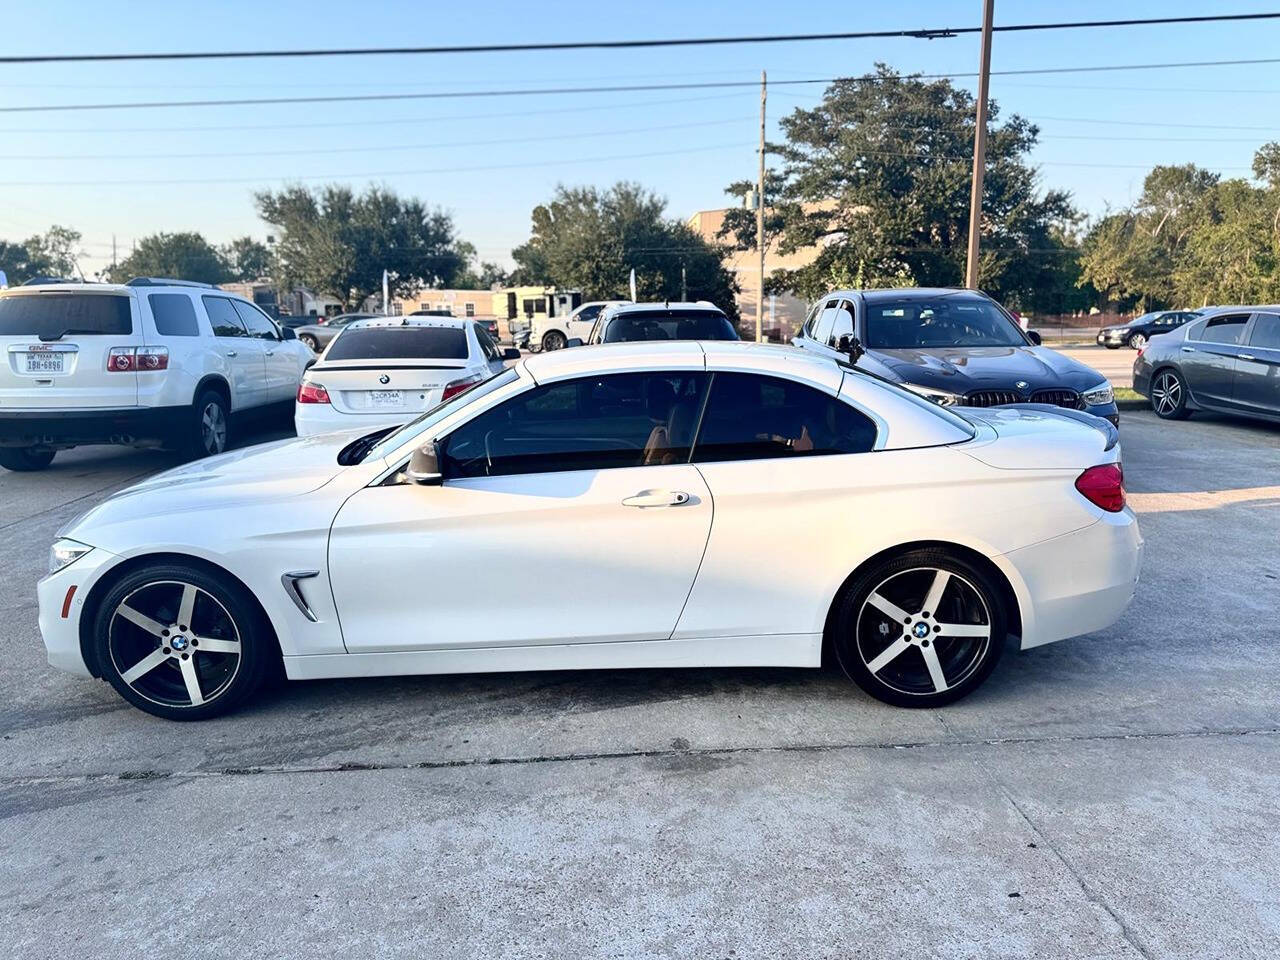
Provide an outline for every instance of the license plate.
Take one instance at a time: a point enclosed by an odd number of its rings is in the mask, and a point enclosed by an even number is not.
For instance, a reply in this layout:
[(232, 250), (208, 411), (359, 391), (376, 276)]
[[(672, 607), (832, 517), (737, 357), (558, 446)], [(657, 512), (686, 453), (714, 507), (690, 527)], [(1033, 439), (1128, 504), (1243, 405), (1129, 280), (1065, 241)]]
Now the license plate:
[(65, 354), (61, 352), (51, 352), (47, 353), (25, 353), (25, 365), (24, 369), (26, 373), (64, 373)]
[(402, 391), (396, 390), (381, 390), (377, 391), (370, 391), (370, 402), (371, 406), (380, 408), (387, 407), (398, 407), (402, 405)]

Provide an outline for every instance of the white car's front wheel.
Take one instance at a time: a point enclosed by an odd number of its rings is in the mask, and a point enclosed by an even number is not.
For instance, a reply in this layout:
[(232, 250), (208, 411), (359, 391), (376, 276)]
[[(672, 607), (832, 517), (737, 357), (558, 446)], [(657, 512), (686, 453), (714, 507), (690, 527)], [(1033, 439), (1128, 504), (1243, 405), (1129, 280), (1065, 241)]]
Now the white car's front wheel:
[(938, 550), (917, 550), (875, 565), (850, 584), (838, 602), (833, 646), (844, 673), (873, 697), (898, 706), (933, 707), (956, 701), (976, 689), (990, 674), (1002, 654), (1007, 632), (1007, 616), (1001, 592), (988, 574), (962, 558)]
[(565, 347), (567, 343), (567, 339), (564, 333), (556, 330), (551, 330), (542, 338), (542, 349), (549, 352), (561, 349)]
[(255, 602), (237, 582), (203, 569), (180, 564), (164, 563), (136, 570), (119, 580), (98, 606), (92, 629), (94, 652), (102, 675), (124, 699), (146, 712), (171, 720), (204, 719), (227, 712), (240, 704), (261, 685), (274, 647), (270, 630)]

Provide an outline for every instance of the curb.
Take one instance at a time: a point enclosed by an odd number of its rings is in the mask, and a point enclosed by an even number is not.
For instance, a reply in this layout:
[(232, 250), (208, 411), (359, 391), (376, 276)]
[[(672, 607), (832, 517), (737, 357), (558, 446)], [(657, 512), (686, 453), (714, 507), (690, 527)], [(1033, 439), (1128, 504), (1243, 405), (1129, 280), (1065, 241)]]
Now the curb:
[(1146, 398), (1140, 399), (1119, 399), (1115, 401), (1118, 410), (1143, 410), (1150, 409), (1150, 403)]

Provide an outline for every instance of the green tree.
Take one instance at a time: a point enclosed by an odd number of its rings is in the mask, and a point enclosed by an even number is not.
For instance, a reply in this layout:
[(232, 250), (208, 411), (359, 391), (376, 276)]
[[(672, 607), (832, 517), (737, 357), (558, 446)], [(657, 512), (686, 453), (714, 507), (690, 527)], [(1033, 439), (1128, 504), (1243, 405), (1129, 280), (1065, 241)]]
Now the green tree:
[[(811, 299), (824, 293), (832, 276), (856, 277), (865, 285), (958, 285), (964, 280), (975, 104), (972, 95), (945, 80), (929, 81), (901, 76), (881, 63), (873, 77), (838, 81), (827, 88), (822, 103), (811, 109), (798, 109), (781, 121), (785, 141), (768, 147), (782, 162), (766, 198), (772, 229), (784, 254), (814, 246), (819, 251), (811, 265), (791, 271), (774, 271), (770, 285)], [(1039, 133), (1035, 125), (1016, 115), (1001, 123), (997, 104), (991, 103), (983, 202), (981, 280), (983, 288), (1012, 304), (1035, 309), (1047, 277), (1071, 266), (1062, 249), (1076, 215), (1065, 192), (1038, 190), (1035, 171), (1026, 158)], [(754, 248), (754, 225), (739, 213), (730, 227), (742, 249)], [(744, 184), (732, 184), (729, 191), (741, 195)]]
[(84, 254), (78, 248), (82, 236), (77, 230), (55, 224), (45, 234), (33, 236), (21, 242), (0, 241), (0, 271), (4, 272), (10, 285), (18, 285), (38, 276), (79, 277), (78, 258)]
[(232, 277), (220, 252), (198, 232), (160, 233), (142, 238), (128, 256), (107, 271), (107, 278), (113, 282), (123, 282), (138, 276), (153, 276), (215, 284), (226, 282)]
[(1201, 220), (1189, 234), (1183, 255), (1179, 258), (1173, 277), (1174, 286), (1183, 302), (1199, 306), (1214, 303), (1268, 303), (1280, 300), (1280, 248), (1275, 229), (1277, 191), (1256, 187), (1241, 178), (1218, 182), (1206, 199)]
[(579, 289), (587, 299), (608, 299), (628, 296), (630, 270), (636, 270), (638, 298), (651, 301), (680, 299), (683, 289), (690, 300), (709, 299), (736, 320), (736, 282), (722, 262), (728, 248), (710, 244), (685, 223), (665, 216), (666, 200), (634, 183), (621, 182), (604, 191), (591, 187), (558, 187), (551, 201), (532, 210), (532, 238), (512, 252), (517, 265), (515, 276), (522, 283), (544, 283), (564, 289)]
[(261, 219), (278, 228), (281, 234), (276, 250), (280, 281), (289, 284), (298, 283), (336, 299), (348, 310), (382, 289), (383, 270), (389, 271), (391, 296), (409, 296), (423, 287), (451, 287), (464, 266), (464, 257), (459, 251), (452, 220), (445, 212), (430, 209), (418, 198), (403, 199), (385, 187), (372, 186), (358, 196), (347, 186), (329, 185), (314, 189), (299, 186), (254, 194)]
[(233, 240), (220, 248), (220, 255), (231, 279), (239, 281), (252, 281), (271, 276), (272, 260), (271, 251), (267, 245), (249, 236), (244, 236)]

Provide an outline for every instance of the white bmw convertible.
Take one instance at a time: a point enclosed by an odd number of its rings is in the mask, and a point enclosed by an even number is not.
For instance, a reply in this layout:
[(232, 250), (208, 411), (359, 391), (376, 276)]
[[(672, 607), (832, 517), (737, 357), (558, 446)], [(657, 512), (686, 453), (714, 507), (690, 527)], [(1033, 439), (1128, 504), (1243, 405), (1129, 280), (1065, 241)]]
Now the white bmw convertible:
[[(196, 720), (224, 712), (251, 696), (275, 663), (291, 678), (621, 667), (820, 666), (826, 653), (866, 692), (893, 705), (934, 706), (963, 697), (986, 680), (1010, 639), (1024, 649), (1104, 628), (1119, 616), (1133, 595), (1142, 541), (1125, 496), (1114, 427), (1085, 414), (1045, 406), (949, 411), (848, 365), (787, 348), (724, 342), (673, 342), (591, 347), (530, 357), (392, 432), (330, 434), (255, 447), (174, 469), (112, 496), (61, 531), (39, 591), (40, 625), (52, 665), (110, 682), (129, 703), (164, 718)], [(499, 601), (477, 583), (513, 585)]]

